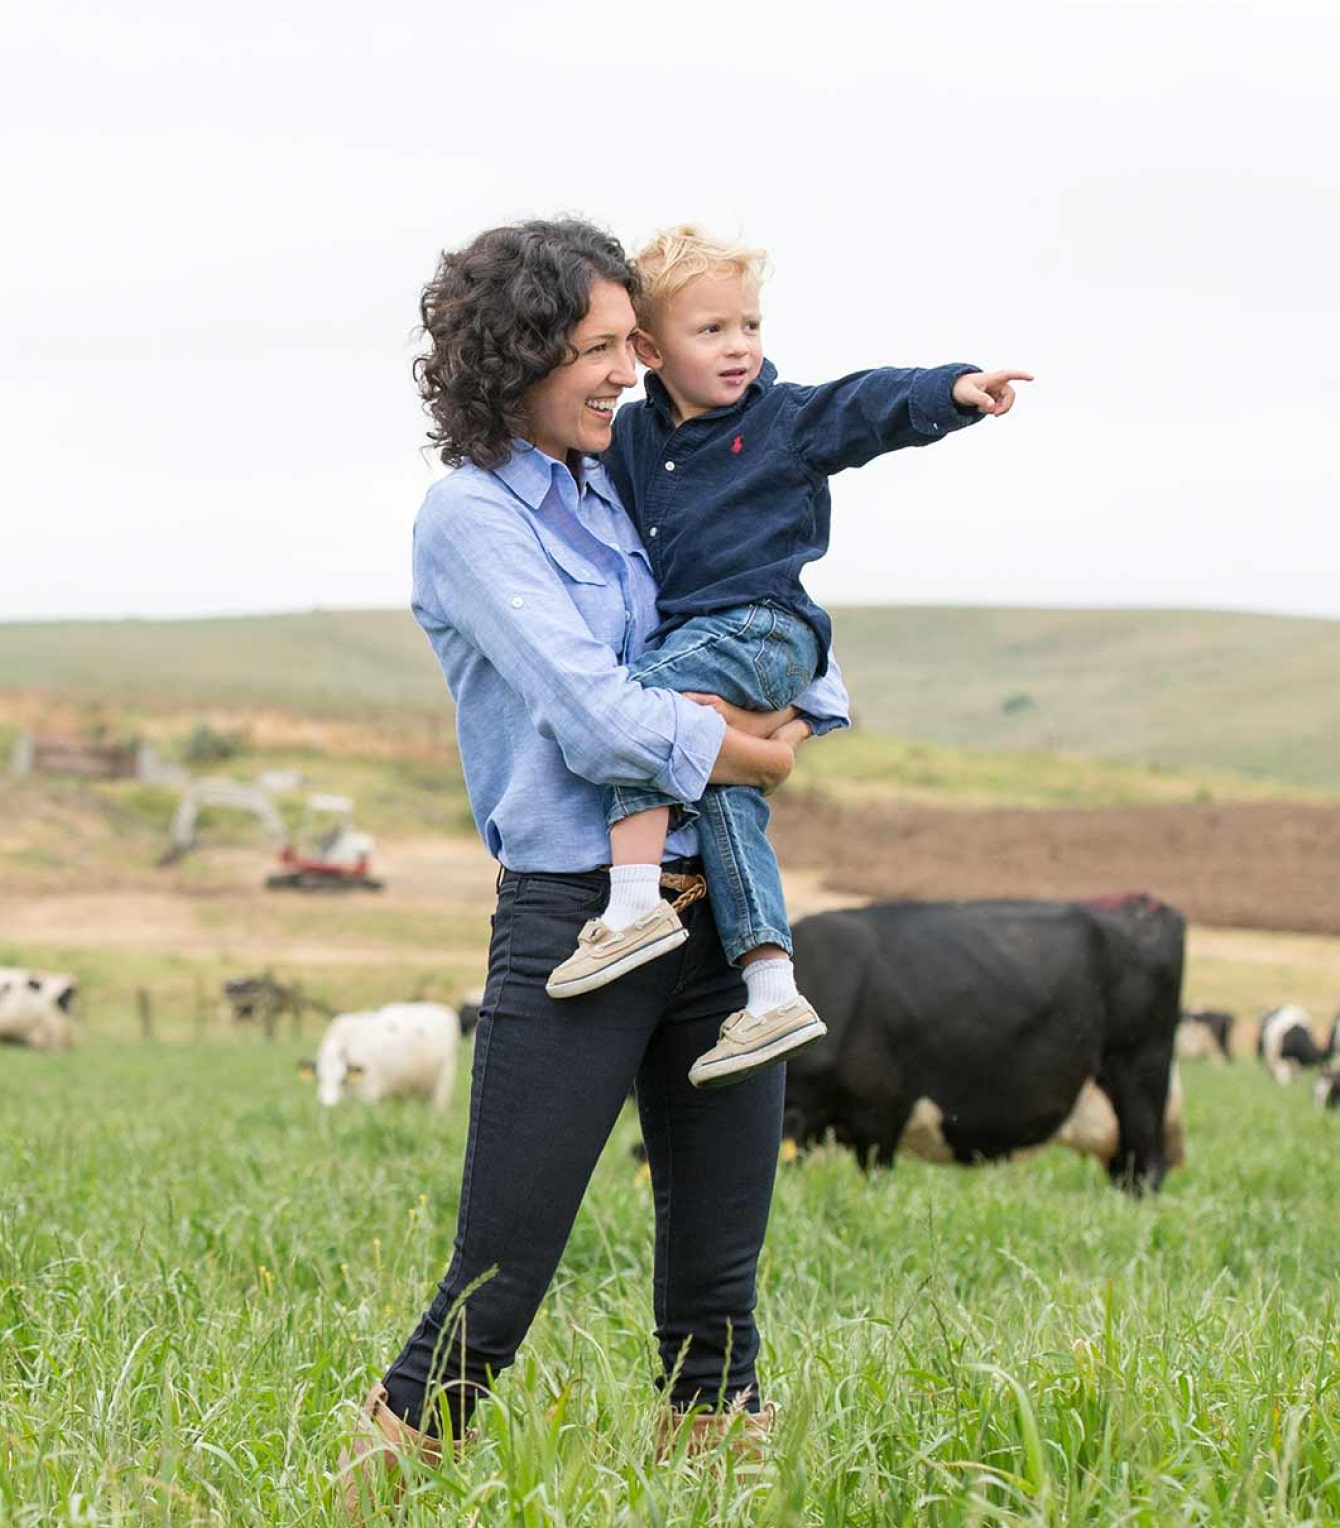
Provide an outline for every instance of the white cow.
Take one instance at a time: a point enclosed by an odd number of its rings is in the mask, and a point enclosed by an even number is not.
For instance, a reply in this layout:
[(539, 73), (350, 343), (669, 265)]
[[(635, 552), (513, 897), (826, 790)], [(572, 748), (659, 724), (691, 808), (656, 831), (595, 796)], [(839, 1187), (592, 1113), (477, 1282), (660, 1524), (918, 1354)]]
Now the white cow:
[(69, 975), (0, 966), (0, 1042), (47, 1050), (68, 1050), (75, 1042), (75, 1028), (70, 1010), (77, 992), (77, 980)]
[(448, 1108), (454, 1083), (461, 1032), (458, 1014), (447, 1006), (434, 1003), (396, 1003), (371, 1011), (343, 1013), (332, 1019), (320, 1043), (314, 1066), (319, 1103), (330, 1108), (346, 1095), (371, 1102), (394, 1096), (427, 1096), (439, 1111)]

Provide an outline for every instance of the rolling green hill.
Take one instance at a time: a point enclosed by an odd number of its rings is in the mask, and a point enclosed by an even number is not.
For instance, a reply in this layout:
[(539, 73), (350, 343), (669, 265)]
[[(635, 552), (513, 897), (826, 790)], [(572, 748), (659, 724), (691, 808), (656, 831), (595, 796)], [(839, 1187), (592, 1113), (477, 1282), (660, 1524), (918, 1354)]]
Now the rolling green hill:
[[(837, 609), (836, 640), (861, 724), (872, 731), (991, 751), (1068, 752), (1163, 766), (1203, 766), (1340, 790), (1340, 621), (1177, 611), (1102, 611), (899, 607)], [(428, 646), (406, 612), (329, 612), (176, 622), (61, 622), (0, 625), (0, 685), (151, 709), (161, 703), (215, 707), (275, 706), (327, 715), (364, 717), (441, 710), (448, 701)]]
[(1329, 788), (1340, 788), (1340, 621), (1202, 612), (1107, 610), (849, 609), (837, 612), (837, 646), (859, 720), (873, 729), (972, 748), (1071, 752), (1169, 766), (1198, 764)]

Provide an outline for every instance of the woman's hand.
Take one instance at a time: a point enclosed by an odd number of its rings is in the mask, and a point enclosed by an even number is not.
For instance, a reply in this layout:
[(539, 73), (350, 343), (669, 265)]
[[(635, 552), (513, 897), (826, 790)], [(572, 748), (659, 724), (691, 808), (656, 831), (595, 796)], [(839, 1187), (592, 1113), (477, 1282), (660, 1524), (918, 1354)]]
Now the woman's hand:
[(788, 741), (769, 738), (758, 738), (728, 725), (710, 777), (711, 784), (753, 786), (767, 793), (777, 788), (789, 775), (794, 764), (794, 745)]
[(776, 729), (770, 736), (776, 741), (785, 742), (794, 749), (814, 735), (810, 722), (798, 716), (794, 716)]
[(792, 730), (781, 740), (793, 743), (802, 740), (802, 735), (795, 730), (797, 723), (804, 728), (803, 738), (810, 736), (808, 724), (799, 721), (798, 714), (793, 706), (774, 711), (750, 711), (735, 705), (714, 694), (685, 692), (685, 698), (714, 710), (732, 727), (759, 739), (776, 737), (782, 728), (789, 726)]

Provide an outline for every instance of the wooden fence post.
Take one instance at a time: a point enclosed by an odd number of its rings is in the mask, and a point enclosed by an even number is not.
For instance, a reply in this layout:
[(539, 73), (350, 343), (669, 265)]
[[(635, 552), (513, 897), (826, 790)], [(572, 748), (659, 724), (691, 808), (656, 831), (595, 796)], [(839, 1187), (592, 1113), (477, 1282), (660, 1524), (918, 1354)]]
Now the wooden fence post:
[(141, 1032), (141, 1036), (144, 1041), (152, 1041), (154, 1034), (153, 1018), (150, 994), (146, 988), (140, 987), (137, 993), (137, 1002)]

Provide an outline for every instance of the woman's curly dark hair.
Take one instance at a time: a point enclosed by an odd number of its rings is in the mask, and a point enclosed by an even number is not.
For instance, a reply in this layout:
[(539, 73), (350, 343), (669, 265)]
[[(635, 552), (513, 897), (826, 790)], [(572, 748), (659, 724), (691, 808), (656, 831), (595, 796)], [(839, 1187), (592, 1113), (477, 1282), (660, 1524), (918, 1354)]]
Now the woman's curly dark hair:
[(524, 394), (532, 385), (577, 355), (568, 337), (589, 310), (591, 282), (602, 278), (624, 287), (632, 300), (640, 294), (637, 276), (619, 242), (595, 226), (576, 220), (528, 222), (486, 230), (460, 251), (442, 253), (434, 278), (423, 289), (420, 304), (422, 331), (431, 348), (415, 359), (413, 372), (431, 424), (429, 436), (446, 466), (458, 466), (467, 459), (488, 470), (507, 460), (511, 438), (525, 435)]

